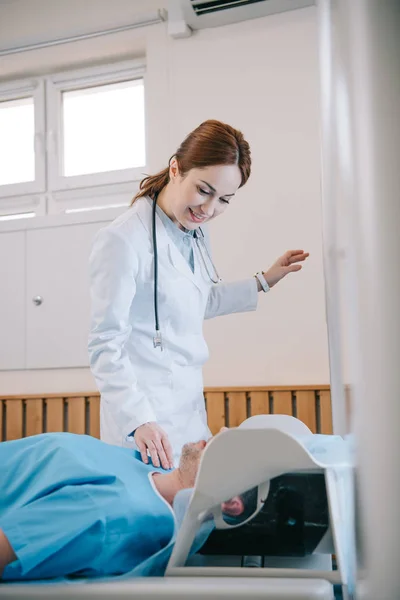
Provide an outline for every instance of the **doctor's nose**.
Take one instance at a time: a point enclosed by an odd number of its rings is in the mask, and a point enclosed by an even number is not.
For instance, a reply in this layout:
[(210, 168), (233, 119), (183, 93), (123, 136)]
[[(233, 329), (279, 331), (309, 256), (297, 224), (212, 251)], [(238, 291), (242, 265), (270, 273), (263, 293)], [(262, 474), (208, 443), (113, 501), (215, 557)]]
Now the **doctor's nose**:
[(209, 218), (210, 218), (214, 215), (215, 209), (215, 204), (214, 200), (209, 200), (202, 204), (201, 209), (203, 214)]

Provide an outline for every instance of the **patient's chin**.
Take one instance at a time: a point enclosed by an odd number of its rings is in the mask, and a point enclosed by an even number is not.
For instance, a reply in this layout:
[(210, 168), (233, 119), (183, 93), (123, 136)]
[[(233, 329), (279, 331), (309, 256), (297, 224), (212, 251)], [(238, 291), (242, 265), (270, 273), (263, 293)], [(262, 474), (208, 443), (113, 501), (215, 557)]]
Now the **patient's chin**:
[(181, 478), (184, 488), (189, 488), (194, 487), (200, 461), (201, 455), (205, 445), (205, 440), (197, 443), (188, 443), (183, 447), (179, 465), (179, 469), (181, 473)]

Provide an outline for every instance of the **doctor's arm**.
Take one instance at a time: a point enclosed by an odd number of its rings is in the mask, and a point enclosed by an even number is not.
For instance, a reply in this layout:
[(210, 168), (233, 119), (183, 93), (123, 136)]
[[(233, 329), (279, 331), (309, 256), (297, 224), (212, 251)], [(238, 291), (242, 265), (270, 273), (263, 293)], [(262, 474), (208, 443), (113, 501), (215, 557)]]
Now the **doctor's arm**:
[[(262, 291), (262, 287), (256, 276), (246, 280), (229, 283), (222, 283), (216, 284), (211, 287), (206, 308), (205, 317), (207, 319), (219, 316), (240, 312), (247, 312), (257, 309), (257, 304), (258, 292)], [(304, 261), (310, 255), (302, 250), (289, 250), (275, 261), (271, 267), (266, 271), (263, 274), (270, 289), (290, 273), (299, 271), (303, 267), (298, 263)]]
[(138, 390), (136, 374), (127, 352), (126, 344), (131, 332), (130, 315), (130, 308), (136, 292), (136, 281), (138, 270), (138, 262), (136, 252), (123, 237), (113, 230), (105, 229), (100, 231), (95, 240), (90, 259), (91, 303), (91, 324), (88, 348), (91, 368), (102, 398), (102, 402), (112, 405), (115, 422), (123, 439), (142, 424), (156, 420), (153, 410), (145, 396)]

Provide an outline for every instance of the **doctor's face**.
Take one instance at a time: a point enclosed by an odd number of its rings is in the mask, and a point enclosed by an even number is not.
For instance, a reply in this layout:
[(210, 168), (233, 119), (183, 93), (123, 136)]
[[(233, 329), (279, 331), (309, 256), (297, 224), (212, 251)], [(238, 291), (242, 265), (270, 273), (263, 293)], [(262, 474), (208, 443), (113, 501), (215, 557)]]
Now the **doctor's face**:
[(172, 193), (173, 203), (170, 208), (175, 220), (186, 229), (193, 230), (221, 214), (225, 211), (240, 185), (241, 181), (241, 174), (237, 165), (222, 165), (212, 166), (201, 169), (192, 169), (183, 176), (180, 173), (175, 159), (172, 159), (170, 167), (170, 180), (172, 187)]

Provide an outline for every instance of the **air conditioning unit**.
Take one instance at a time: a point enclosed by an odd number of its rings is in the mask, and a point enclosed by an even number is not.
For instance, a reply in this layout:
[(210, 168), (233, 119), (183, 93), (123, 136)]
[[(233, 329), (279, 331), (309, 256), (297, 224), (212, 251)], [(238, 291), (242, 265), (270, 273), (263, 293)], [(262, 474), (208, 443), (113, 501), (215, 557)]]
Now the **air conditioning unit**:
[(195, 30), (212, 27), (217, 27), (242, 21), (306, 7), (315, 4), (315, 0), (169, 0), (168, 7), (168, 20), (169, 32), (172, 37), (187, 37)]

